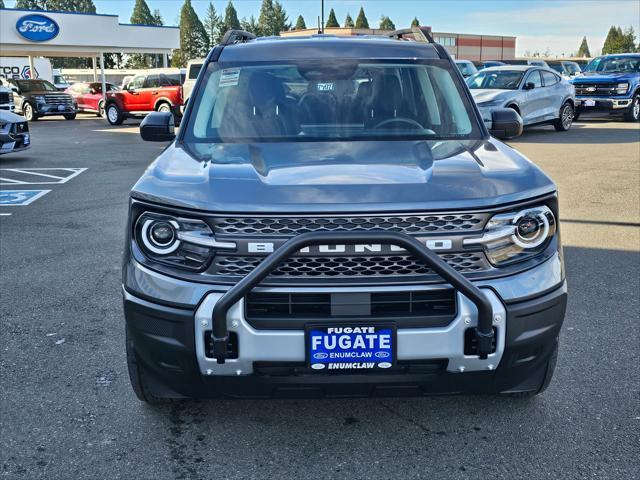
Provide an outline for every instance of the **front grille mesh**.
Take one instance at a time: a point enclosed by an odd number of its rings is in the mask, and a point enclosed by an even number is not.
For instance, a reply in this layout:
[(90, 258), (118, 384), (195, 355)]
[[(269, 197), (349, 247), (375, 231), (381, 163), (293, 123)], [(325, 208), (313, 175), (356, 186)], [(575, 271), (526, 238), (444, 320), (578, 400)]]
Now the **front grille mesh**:
[(616, 86), (618, 85), (606, 84), (597, 84), (585, 84), (575, 85), (576, 94), (583, 96), (606, 96), (617, 95)]
[(46, 104), (53, 105), (68, 105), (72, 104), (72, 96), (65, 94), (48, 94), (44, 96)]
[[(435, 273), (421, 261), (409, 255), (390, 255), (388, 256), (356, 256), (352, 257), (342, 256), (324, 256), (320, 257), (308, 256), (297, 256), (288, 259), (270, 274), (274, 277), (292, 277), (297, 278), (304, 277), (327, 278), (374, 276), (378, 275), (384, 276), (427, 275)], [(214, 264), (216, 274), (228, 276), (245, 276), (260, 264), (264, 257), (219, 255)], [(468, 273), (488, 270), (490, 267), (483, 254), (478, 252), (443, 254), (439, 256), (460, 273)]]
[(412, 234), (470, 231), (482, 229), (488, 217), (485, 213), (465, 213), (464, 214), (402, 215), (331, 217), (224, 217), (214, 219), (214, 231), (216, 235), (254, 235), (291, 236), (309, 232), (326, 231), (334, 232), (339, 231), (384, 231), (401, 232)]

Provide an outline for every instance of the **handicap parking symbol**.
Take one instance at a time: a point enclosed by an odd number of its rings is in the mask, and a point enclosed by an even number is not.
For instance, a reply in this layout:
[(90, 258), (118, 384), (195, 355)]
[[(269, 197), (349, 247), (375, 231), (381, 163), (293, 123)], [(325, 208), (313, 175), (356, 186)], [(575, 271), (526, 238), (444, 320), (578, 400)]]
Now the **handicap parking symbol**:
[(0, 190), (0, 206), (23, 206), (28, 205), (52, 190)]

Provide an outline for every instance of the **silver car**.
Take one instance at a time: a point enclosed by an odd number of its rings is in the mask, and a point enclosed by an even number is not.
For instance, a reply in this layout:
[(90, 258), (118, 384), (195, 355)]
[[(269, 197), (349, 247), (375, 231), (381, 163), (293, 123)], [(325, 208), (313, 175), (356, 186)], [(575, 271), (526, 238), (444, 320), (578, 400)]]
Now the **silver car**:
[(570, 128), (574, 118), (575, 90), (573, 86), (551, 69), (528, 65), (518, 66), (508, 65), (488, 68), (478, 72), (466, 80), (475, 101), (479, 108), (485, 122), (490, 125), (492, 119), (491, 112), (496, 109), (505, 108), (512, 108), (518, 112), (522, 118), (525, 126), (537, 124), (552, 124), (557, 131), (566, 131)]

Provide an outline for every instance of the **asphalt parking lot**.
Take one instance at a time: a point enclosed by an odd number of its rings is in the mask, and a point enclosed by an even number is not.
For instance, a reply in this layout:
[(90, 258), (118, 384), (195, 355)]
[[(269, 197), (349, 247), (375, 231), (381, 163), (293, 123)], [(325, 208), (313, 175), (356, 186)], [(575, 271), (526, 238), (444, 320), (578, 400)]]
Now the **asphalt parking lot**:
[(185, 402), (152, 410), (136, 400), (127, 377), (120, 286), (120, 267), (129, 188), (164, 146), (140, 141), (135, 122), (114, 129), (91, 115), (72, 121), (50, 119), (32, 123), (33, 148), (22, 153), (0, 157), (0, 189), (48, 191), (24, 206), (0, 206), (0, 349), (0, 478), (23, 479), (375, 478), (473, 479), (485, 478), (633, 479), (640, 473), (640, 329), (640, 125), (592, 120), (576, 123), (568, 133), (557, 133), (550, 127), (533, 128), (511, 144), (541, 166), (559, 184), (563, 235), (570, 297), (555, 377), (546, 393), (532, 400), (486, 397), (452, 397), (310, 401), (305, 400)]

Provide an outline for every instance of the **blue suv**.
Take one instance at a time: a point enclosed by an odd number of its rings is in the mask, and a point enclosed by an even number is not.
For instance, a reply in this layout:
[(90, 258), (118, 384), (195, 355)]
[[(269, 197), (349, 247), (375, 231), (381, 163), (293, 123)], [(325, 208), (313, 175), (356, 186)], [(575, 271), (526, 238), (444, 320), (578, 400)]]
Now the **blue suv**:
[(640, 117), (640, 54), (616, 54), (598, 57), (592, 60), (585, 68), (582, 76), (577, 77), (571, 81), (574, 85), (576, 90), (576, 105), (575, 120), (583, 112), (596, 111), (607, 111), (611, 113), (623, 113), (625, 121), (638, 121)]

